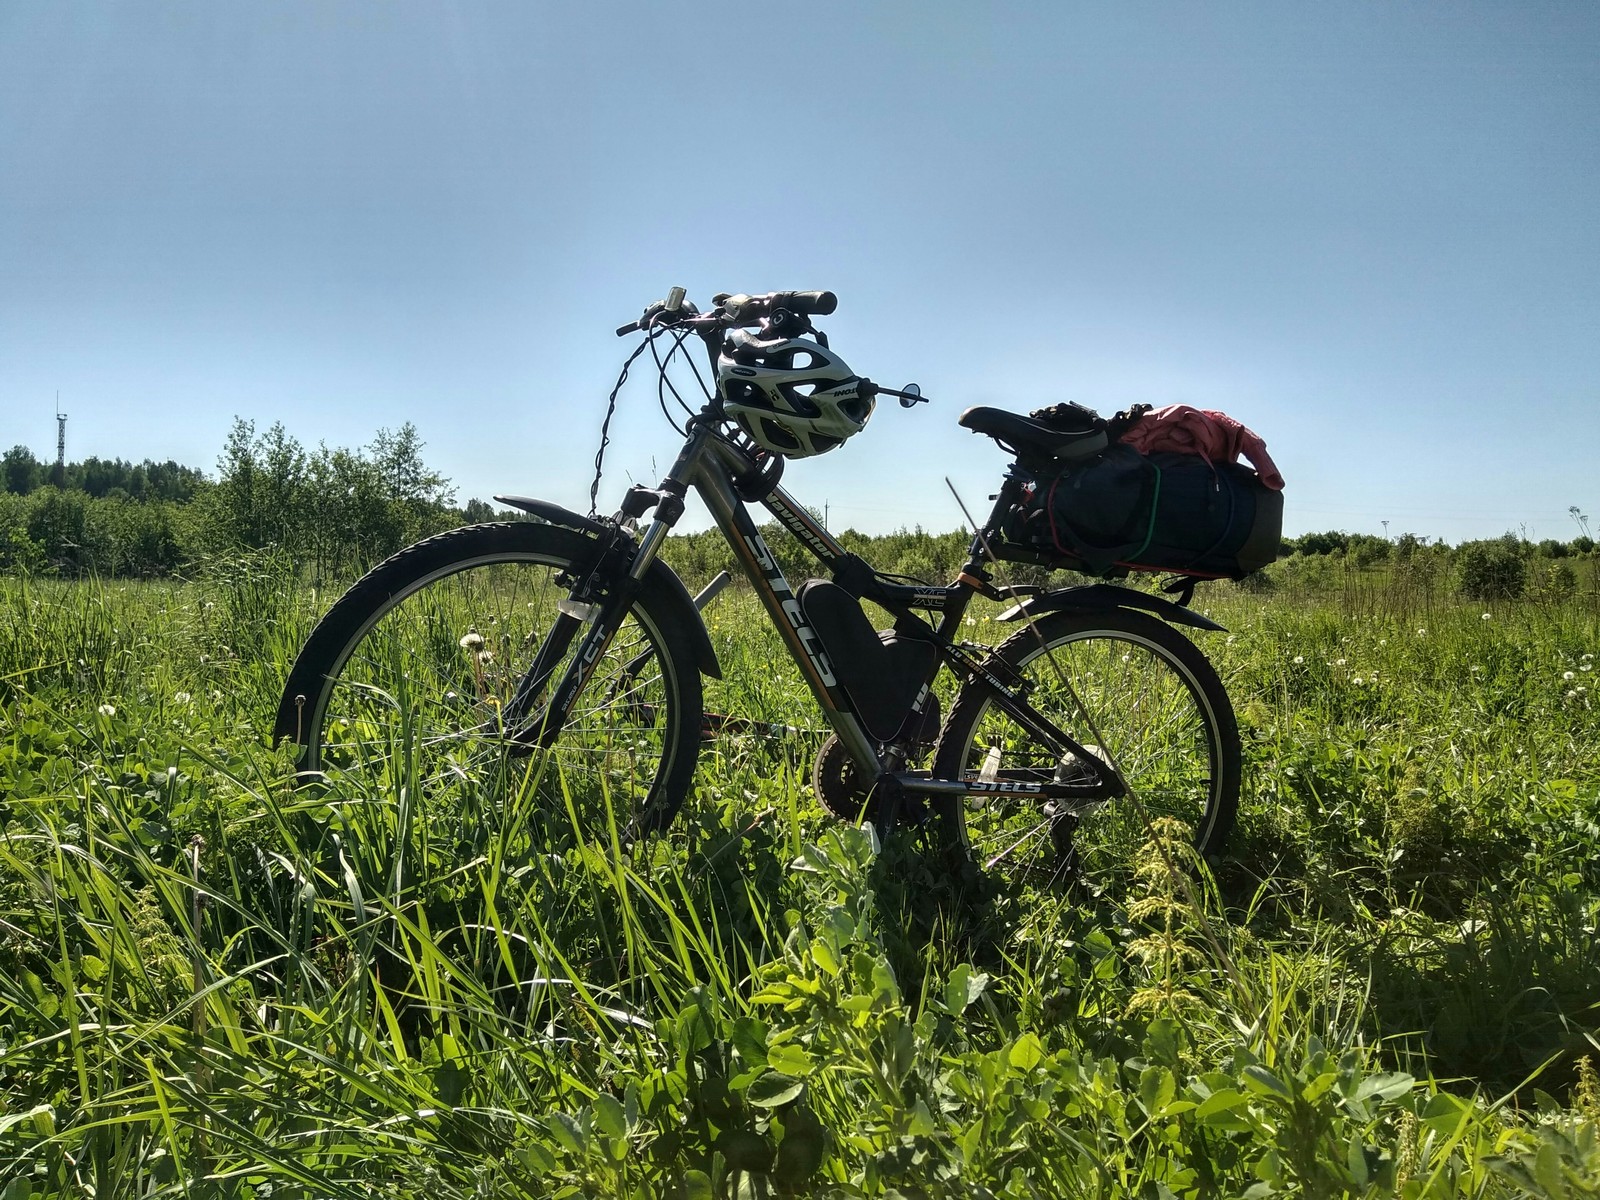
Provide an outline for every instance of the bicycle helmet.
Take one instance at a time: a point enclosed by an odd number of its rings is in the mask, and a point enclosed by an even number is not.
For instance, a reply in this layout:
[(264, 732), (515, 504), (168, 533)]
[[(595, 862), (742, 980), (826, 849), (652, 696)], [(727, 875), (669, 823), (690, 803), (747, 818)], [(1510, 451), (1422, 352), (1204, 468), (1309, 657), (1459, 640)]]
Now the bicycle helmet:
[(759, 446), (792, 459), (812, 456), (831, 450), (865, 427), (875, 405), (870, 393), (864, 394), (863, 382), (840, 358), (818, 342), (796, 338), (762, 339), (745, 330), (734, 330), (726, 338), (716, 366), (724, 413), (739, 424)]

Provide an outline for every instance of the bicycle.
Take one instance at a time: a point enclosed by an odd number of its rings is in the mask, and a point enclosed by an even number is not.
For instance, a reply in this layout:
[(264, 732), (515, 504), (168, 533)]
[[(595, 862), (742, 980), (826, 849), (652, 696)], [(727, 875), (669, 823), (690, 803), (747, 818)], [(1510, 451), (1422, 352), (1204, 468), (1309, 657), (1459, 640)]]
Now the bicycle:
[[(692, 597), (659, 555), (692, 490), (705, 504), (832, 730), (813, 763), (812, 782), (824, 806), (841, 818), (934, 828), (969, 861), (1011, 886), (1047, 883), (1077, 869), (1107, 846), (1142, 839), (1150, 813), (1185, 820), (1201, 853), (1217, 853), (1235, 820), (1241, 753), (1232, 707), (1214, 669), (1177, 627), (1222, 629), (1178, 601), (1103, 582), (1053, 590), (995, 583), (998, 559), (1052, 565), (1050, 555), (1006, 541), (1005, 530), (1029, 483), (1082, 434), (993, 408), (968, 409), (959, 423), (994, 440), (1014, 458), (955, 580), (942, 586), (885, 575), (846, 549), (780, 484), (786, 460), (825, 452), (864, 427), (880, 395), (909, 408), (924, 399), (915, 385), (892, 390), (850, 373), (811, 321), (836, 309), (830, 292), (719, 295), (703, 314), (676, 289), (617, 334), (644, 333), (609, 398), (588, 517), (539, 498), (495, 497), (537, 519), (473, 525), (430, 537), (381, 562), (344, 594), (315, 628), (289, 675), (274, 728), (299, 746), (301, 776), (335, 786), (437, 793), (485, 785), (515, 789), (560, 848), (583, 836), (621, 846), (667, 829), (691, 789), (701, 745), (728, 719), (704, 716), (702, 676), (720, 678), (718, 657)], [(688, 416), (676, 460), (657, 487), (631, 486), (613, 517), (595, 511), (609, 423), (628, 367), (651, 348), (664, 412), (669, 393)], [(759, 503), (830, 574), (793, 589), (746, 506)], [(1010, 604), (996, 619), (1020, 628), (996, 647), (958, 640), (976, 598)], [(705, 395), (698, 408), (684, 401), (666, 370), (681, 351)], [(952, 672), (957, 690), (942, 720), (934, 685), (941, 671)], [(708, 386), (685, 347), (703, 341), (716, 380)], [(892, 628), (874, 630), (863, 600), (892, 614)]]

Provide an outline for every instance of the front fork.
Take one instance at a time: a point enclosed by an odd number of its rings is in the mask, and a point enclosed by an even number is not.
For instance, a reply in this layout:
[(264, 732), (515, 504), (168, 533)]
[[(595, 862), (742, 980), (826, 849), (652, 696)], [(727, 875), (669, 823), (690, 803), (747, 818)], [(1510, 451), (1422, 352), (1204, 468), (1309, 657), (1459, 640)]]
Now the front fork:
[[(507, 726), (520, 729), (516, 740), (546, 748), (553, 746), (569, 719), (582, 692), (622, 624), (665, 539), (683, 511), (683, 490), (670, 476), (660, 489), (631, 488), (620, 515), (630, 521), (657, 505), (658, 513), (636, 545), (619, 523), (612, 525), (594, 567), (573, 585), (566, 599), (558, 603), (560, 614), (518, 686), (506, 714)], [(539, 695), (585, 624), (587, 628), (541, 711), (535, 708)]]

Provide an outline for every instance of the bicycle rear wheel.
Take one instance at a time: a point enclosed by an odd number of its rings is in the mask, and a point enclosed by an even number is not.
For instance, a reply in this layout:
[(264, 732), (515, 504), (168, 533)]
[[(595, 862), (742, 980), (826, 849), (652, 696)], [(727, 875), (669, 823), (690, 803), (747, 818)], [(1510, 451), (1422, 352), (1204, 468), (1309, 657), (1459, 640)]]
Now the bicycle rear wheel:
[[(1165, 623), (1144, 614), (1115, 610), (1098, 614), (1049, 613), (1008, 639), (993, 652), (1002, 676), (1015, 674), (1024, 684), (1028, 703), (1121, 773), (1132, 797), (1088, 803), (997, 798), (947, 803), (941, 815), (973, 861), (1012, 892), (1048, 885), (1071, 872), (1093, 881), (1117, 870), (1149, 835), (1147, 821), (1169, 816), (1184, 823), (1201, 854), (1214, 855), (1223, 847), (1235, 819), (1240, 782), (1240, 743), (1231, 704), (1214, 670), (1193, 644)], [(1042, 744), (1002, 711), (984, 688), (970, 684), (956, 697), (936, 750), (933, 776), (948, 779), (1000, 778), (1028, 782), (1068, 781), (1085, 770), (1065, 748)]]
[(617, 830), (626, 836), (665, 828), (684, 799), (695, 768), (701, 721), (701, 683), (693, 648), (667, 599), (646, 581), (552, 747), (542, 749), (507, 711), (529, 665), (563, 620), (547, 688), (554, 688), (588, 628), (556, 608), (599, 558), (595, 540), (562, 527), (520, 522), (467, 527), (426, 539), (379, 564), (344, 595), (317, 626), (290, 673), (279, 709), (277, 733), (301, 746), (300, 771), (335, 795), (359, 800), (392, 797), (407, 788), (414, 800), (459, 811), (515, 805), (536, 844), (553, 850)]

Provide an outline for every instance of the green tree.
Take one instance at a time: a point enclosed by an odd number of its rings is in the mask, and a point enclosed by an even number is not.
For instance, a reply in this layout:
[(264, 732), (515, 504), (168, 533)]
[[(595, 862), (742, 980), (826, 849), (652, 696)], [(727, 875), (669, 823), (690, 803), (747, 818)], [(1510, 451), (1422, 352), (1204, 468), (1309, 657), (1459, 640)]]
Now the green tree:
[(1455, 563), (1458, 589), (1463, 597), (1478, 600), (1499, 600), (1520, 598), (1526, 588), (1528, 575), (1524, 543), (1513, 534), (1508, 533), (1498, 539), (1467, 542), (1456, 548)]
[(43, 484), (45, 473), (44, 467), (27, 446), (17, 445), (5, 453), (0, 462), (0, 473), (3, 473), (5, 491), (15, 495), (27, 495)]

